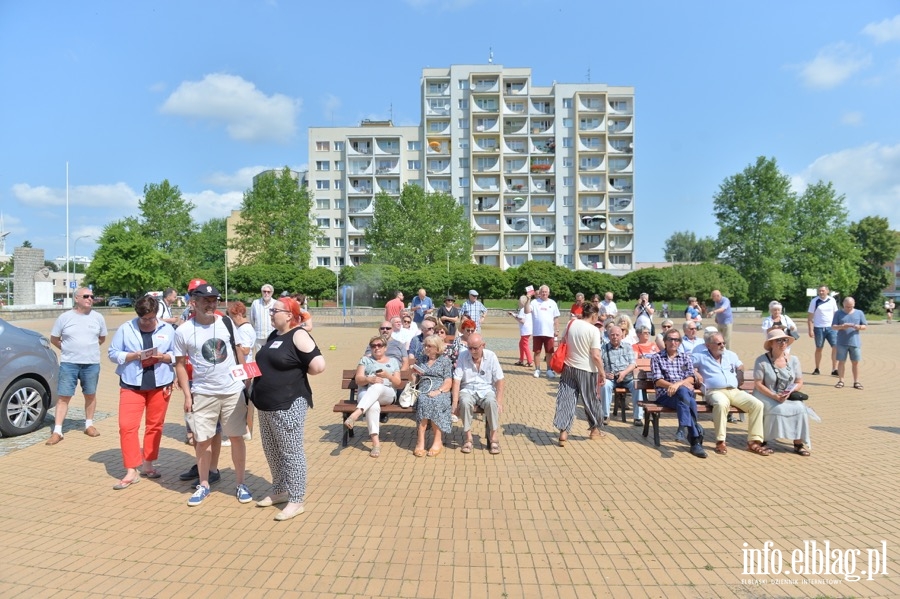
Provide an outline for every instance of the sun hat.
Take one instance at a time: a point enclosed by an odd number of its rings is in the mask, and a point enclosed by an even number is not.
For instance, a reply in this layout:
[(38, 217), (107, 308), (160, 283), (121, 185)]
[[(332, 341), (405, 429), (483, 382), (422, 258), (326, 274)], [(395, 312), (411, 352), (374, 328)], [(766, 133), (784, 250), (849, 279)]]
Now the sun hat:
[(777, 328), (773, 328), (768, 331), (766, 339), (764, 343), (764, 349), (769, 352), (773, 343), (780, 339), (787, 339), (787, 345), (790, 346), (795, 341), (793, 337), (785, 333), (783, 329)]

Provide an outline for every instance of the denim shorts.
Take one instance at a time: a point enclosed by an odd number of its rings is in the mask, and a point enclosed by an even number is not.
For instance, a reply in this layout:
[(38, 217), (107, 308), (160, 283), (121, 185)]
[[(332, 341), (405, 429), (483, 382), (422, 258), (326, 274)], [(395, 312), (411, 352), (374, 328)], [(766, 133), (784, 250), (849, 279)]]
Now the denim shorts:
[(827, 341), (831, 347), (835, 347), (837, 339), (837, 331), (828, 327), (814, 327), (814, 339), (816, 348), (823, 348), (827, 339)]
[(861, 358), (861, 348), (856, 346), (844, 346), (838, 345), (836, 352), (836, 358), (839, 363), (845, 361), (849, 354), (851, 362), (859, 362)]
[(60, 366), (58, 386), (58, 395), (64, 397), (72, 397), (75, 393), (78, 381), (81, 381), (82, 393), (86, 395), (92, 395), (96, 393), (100, 370), (100, 363), (88, 364), (80, 364), (61, 362)]

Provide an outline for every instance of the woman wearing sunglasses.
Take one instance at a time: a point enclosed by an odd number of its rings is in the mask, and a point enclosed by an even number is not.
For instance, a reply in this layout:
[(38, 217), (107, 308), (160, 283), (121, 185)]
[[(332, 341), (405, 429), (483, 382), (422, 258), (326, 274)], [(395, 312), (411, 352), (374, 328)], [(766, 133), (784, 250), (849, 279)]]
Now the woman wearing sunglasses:
[(358, 363), (355, 379), (358, 386), (357, 409), (348, 416), (344, 424), (348, 429), (352, 429), (359, 416), (365, 415), (370, 438), (373, 446), (370, 452), (371, 457), (376, 458), (380, 456), (379, 424), (380, 414), (380, 406), (392, 404), (396, 396), (395, 389), (401, 387), (400, 364), (395, 358), (386, 356), (386, 339), (381, 336), (374, 336), (369, 340), (370, 356), (363, 356)]
[(286, 502), (285, 508), (274, 517), (280, 521), (290, 519), (304, 512), (303, 502), (306, 490), (307, 468), (303, 437), (307, 408), (312, 405), (312, 394), (307, 375), (316, 375), (325, 371), (325, 360), (315, 342), (308, 332), (300, 327), (300, 306), (294, 298), (284, 297), (275, 302), (269, 311), (274, 329), (255, 357), (261, 374), (253, 383), (252, 400), (259, 413), (259, 425), (263, 448), (272, 474), (272, 493), (256, 503), (259, 508)]

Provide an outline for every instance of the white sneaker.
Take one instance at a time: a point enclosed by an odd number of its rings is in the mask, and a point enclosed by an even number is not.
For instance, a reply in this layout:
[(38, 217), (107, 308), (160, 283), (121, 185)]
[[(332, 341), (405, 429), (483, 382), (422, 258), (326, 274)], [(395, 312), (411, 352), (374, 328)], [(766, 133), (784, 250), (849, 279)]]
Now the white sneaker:
[(222, 441), (221, 445), (225, 447), (231, 446), (233, 444), (232, 443), (230, 439), (231, 438), (225, 437)]
[(551, 370), (548, 370), (547, 372), (547, 376), (548, 380), (553, 380), (551, 379), (555, 378), (555, 372)]
[(250, 432), (246, 432), (243, 436), (243, 439), (246, 441), (251, 441), (252, 439), (252, 435)]
[(540, 378), (540, 369), (535, 369), (534, 372), (533, 376), (536, 378)]

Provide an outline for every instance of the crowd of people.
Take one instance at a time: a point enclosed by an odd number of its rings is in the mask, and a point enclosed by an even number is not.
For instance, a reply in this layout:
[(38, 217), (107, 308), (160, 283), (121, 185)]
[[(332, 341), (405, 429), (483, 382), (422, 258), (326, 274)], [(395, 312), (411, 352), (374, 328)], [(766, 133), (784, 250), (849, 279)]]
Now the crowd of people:
[[(260, 439), (272, 476), (271, 492), (255, 503), (261, 507), (284, 505), (275, 520), (288, 520), (303, 512), (307, 473), (303, 431), (307, 410), (314, 403), (309, 377), (325, 371), (325, 360), (311, 335), (312, 320), (300, 297), (285, 293), (277, 300), (269, 284), (248, 307), (238, 300), (225, 306), (227, 315), (218, 311), (220, 292), (204, 280), (190, 281), (186, 309), (179, 317), (171, 313), (179, 295), (168, 288), (159, 299), (145, 295), (134, 304), (136, 316), (116, 329), (107, 353), (119, 377), (119, 436), (125, 475), (112, 487), (117, 491), (162, 475), (156, 466), (165, 416), (174, 389), (179, 391), (197, 463), (179, 478), (193, 482), (195, 490), (186, 503), (198, 507), (210, 494), (210, 485), (220, 480), (218, 464), (222, 444), (230, 447), (235, 479), (234, 495), (241, 504), (254, 501), (246, 482), (246, 442), (252, 438), (254, 408), (258, 414)], [(696, 389), (712, 409), (716, 454), (727, 455), (726, 422), (732, 405), (747, 414), (747, 450), (763, 457), (774, 452), (769, 441), (789, 440), (796, 455), (810, 456), (811, 440), (802, 366), (789, 349), (801, 337), (797, 325), (773, 300), (763, 324), (763, 353), (754, 361), (752, 394), (740, 389), (744, 365), (730, 347), (733, 316), (730, 300), (717, 289), (710, 293), (714, 308), (704, 314), (696, 297), (689, 298), (681, 327), (666, 317), (657, 332), (650, 296), (642, 293), (632, 311), (619, 311), (611, 291), (588, 300), (579, 292), (561, 329), (561, 312), (547, 284), (520, 296), (518, 310), (508, 312), (519, 324), (518, 365), (541, 377), (542, 363), (550, 380), (557, 378), (550, 360), (564, 340), (567, 354), (560, 370), (553, 425), (559, 432), (558, 445), (565, 448), (576, 419), (577, 403), (583, 404), (590, 439), (604, 438), (614, 392), (621, 388), (631, 396), (634, 425), (643, 425), (642, 401), (648, 398), (636, 385), (639, 358), (650, 359), (644, 376), (653, 384), (655, 402), (677, 412), (676, 440), (688, 444), (690, 454), (705, 459), (704, 430), (698, 419)], [(358, 387), (357, 408), (344, 421), (348, 429), (364, 418), (374, 459), (380, 457), (381, 407), (395, 402), (404, 383), (401, 373), (409, 371), (417, 393), (415, 457), (440, 457), (453, 422), (460, 420), (465, 440), (459, 450), (466, 455), (475, 449), (472, 429), (476, 407), (483, 411), (488, 431), (483, 447), (492, 455), (500, 454), (500, 418), (504, 409), (504, 371), (481, 330), (488, 312), (475, 289), (461, 306), (448, 294), (438, 308), (422, 288), (407, 306), (400, 291), (385, 306), (384, 320), (367, 343), (354, 377)], [(94, 310), (91, 290), (78, 288), (73, 309), (62, 314), (53, 325), (50, 342), (60, 350), (59, 401), (48, 446), (64, 441), (62, 425), (79, 382), (85, 399), (85, 435), (100, 436), (93, 422), (102, 346), (108, 333), (103, 316)], [(807, 311), (808, 335), (815, 341), (815, 376), (827, 342), (831, 347), (831, 374), (838, 378), (835, 388), (844, 388), (845, 362), (849, 357), (854, 388), (860, 390), (861, 333), (869, 325), (851, 297), (844, 297), (840, 309), (828, 286), (820, 286)], [(714, 318), (715, 326), (702, 327), (703, 318)]]

